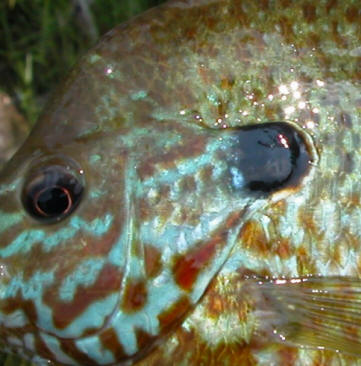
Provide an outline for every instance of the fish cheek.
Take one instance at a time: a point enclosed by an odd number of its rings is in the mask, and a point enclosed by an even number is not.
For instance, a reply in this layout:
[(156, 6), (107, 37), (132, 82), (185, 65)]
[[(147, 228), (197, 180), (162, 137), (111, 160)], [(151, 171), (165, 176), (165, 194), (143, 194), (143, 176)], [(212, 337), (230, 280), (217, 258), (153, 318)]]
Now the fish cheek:
[[(22, 203), (25, 211), (21, 222), (13, 224), (14, 228), (13, 232), (7, 233), (8, 245), (2, 249), (0, 255), (13, 273), (6, 284), (4, 296), (1, 300), (1, 312), (11, 320), (17, 312), (24, 314), (23, 319), (33, 334), (48, 334), (65, 338), (76, 338), (99, 331), (113, 312), (118, 298), (123, 275), (121, 266), (107, 258), (117, 240), (122, 229), (123, 218), (110, 210), (103, 210), (99, 203), (105, 200), (100, 194), (91, 200), (84, 200), (85, 182), (83, 169), (63, 156), (53, 156), (38, 160), (29, 167), (22, 184), (22, 197), (18, 201)], [(64, 188), (75, 191), (68, 194), (79, 194), (77, 205), (71, 210), (66, 209), (73, 197), (61, 196)], [(97, 312), (101, 313), (94, 322), (90, 315)], [(78, 328), (71, 328), (72, 323), (77, 324)], [(79, 191), (79, 182), (83, 183)], [(99, 216), (99, 211), (106, 213)], [(13, 330), (16, 335), (15, 325)]]

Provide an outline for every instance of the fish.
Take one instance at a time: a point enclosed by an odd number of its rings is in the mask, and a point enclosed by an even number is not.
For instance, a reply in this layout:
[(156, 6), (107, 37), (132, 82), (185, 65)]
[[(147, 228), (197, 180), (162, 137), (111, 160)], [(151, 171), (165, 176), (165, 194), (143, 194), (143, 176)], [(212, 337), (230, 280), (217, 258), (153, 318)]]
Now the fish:
[(317, 4), (304, 0), (171, 0), (111, 30), (82, 58), (51, 99), (28, 138), (0, 175), (0, 346), (3, 351), (15, 353), (37, 364), (72, 365), (354, 365), (361, 363), (360, 194), (361, 38), (359, 1), (320, 0)]

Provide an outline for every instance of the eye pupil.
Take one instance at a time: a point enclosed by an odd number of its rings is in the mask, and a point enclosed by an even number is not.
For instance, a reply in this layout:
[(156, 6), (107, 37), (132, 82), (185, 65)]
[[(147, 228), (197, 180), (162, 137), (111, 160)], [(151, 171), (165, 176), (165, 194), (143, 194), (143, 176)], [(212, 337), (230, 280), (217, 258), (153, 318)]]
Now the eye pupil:
[(54, 165), (39, 168), (29, 176), (25, 183), (22, 194), (22, 200), (24, 207), (29, 214), (37, 220), (48, 223), (59, 221), (71, 214), (81, 201), (83, 190), (83, 186), (82, 177), (67, 167), (69, 166)]
[(72, 202), (71, 196), (69, 191), (62, 187), (55, 186), (53, 187), (45, 188), (44, 190), (40, 191), (37, 197), (36, 196), (35, 206), (39, 213), (39, 214), (47, 217), (51, 217), (60, 215), (65, 213), (71, 208)]

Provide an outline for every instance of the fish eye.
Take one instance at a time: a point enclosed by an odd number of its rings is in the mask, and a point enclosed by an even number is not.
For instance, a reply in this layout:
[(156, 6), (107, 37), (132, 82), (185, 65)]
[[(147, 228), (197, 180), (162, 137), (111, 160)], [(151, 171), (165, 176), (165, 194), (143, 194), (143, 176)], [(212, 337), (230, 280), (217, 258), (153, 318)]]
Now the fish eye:
[(56, 165), (48, 165), (35, 170), (29, 175), (24, 184), (21, 199), (24, 207), (28, 214), (39, 221), (49, 223), (58, 222), (71, 214), (79, 204), (83, 195), (84, 187), (82, 176), (68, 166)]

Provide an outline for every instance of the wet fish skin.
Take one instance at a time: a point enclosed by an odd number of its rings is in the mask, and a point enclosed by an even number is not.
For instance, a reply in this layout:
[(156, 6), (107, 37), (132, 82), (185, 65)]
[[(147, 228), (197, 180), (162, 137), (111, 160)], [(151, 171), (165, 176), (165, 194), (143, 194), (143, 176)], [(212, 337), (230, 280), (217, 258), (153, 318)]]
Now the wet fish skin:
[[(142, 363), (149, 365), (218, 363), (225, 364), (295, 364), (310, 365), (318, 363), (331, 364), (338, 362), (357, 364), (357, 358), (323, 351), (307, 351), (285, 346), (272, 346), (257, 338), (257, 315), (252, 307), (259, 288), (246, 289), (247, 279), (255, 277), (298, 278), (310, 275), (325, 277), (325, 286), (331, 275), (359, 278), (359, 183), (360, 59), (360, 26), (357, 2), (320, 1), (316, 6), (304, 1), (261, 1), (256, 4), (249, 1), (173, 1), (113, 30), (85, 57), (50, 104), (27, 143), (10, 164), (2, 177), (0, 191), (7, 201), (0, 206), (3, 213), (15, 212), (19, 207), (18, 195), (23, 178), (35, 160), (51, 154), (75, 156), (85, 170), (86, 186), (98, 188), (87, 193), (94, 201), (85, 205), (79, 215), (92, 224), (91, 230), (101, 230), (112, 224), (108, 215), (97, 221), (100, 213), (117, 203), (131, 213), (133, 196), (124, 197), (128, 179), (132, 182), (130, 162), (144, 161), (144, 156), (152, 154), (145, 164), (142, 178), (154, 175), (158, 168), (153, 162), (166, 140), (178, 153), (160, 167), (170, 170), (176, 161), (194, 158), (203, 150), (197, 146), (197, 141), (211, 141), (206, 128), (234, 127), (269, 121), (287, 120), (296, 123), (312, 137), (320, 158), (313, 175), (299, 191), (264, 209), (258, 208), (241, 227), (231, 254), (194, 310), (180, 327)], [(30, 279), (36, 268), (57, 268), (59, 274), (76, 265), (89, 247), (96, 247), (89, 235), (88, 244), (71, 255), (65, 250), (50, 258), (37, 247), (31, 255), (38, 260), (28, 265), (28, 255), (20, 254), (14, 262), (17, 268), (26, 268)], [(45, 229), (22, 214), (20, 224), (1, 234), (2, 246), (6, 247), (13, 236), (22, 230), (40, 229), (49, 232), (57, 230), (50, 226)], [(147, 207), (135, 212), (135, 232), (146, 216)], [(154, 201), (165, 205), (159, 212), (172, 213), (161, 193), (155, 192)], [(68, 227), (86, 227), (69, 219), (62, 235), (70, 235)], [(190, 225), (197, 221), (198, 210), (189, 210), (194, 214), (183, 221)], [(142, 139), (131, 134), (135, 126), (145, 128)], [(114, 229), (101, 241), (110, 243), (119, 232)], [(17, 272), (8, 265), (4, 277), (13, 278)], [(183, 197), (193, 197), (190, 182), (183, 191)], [(119, 144), (111, 144), (116, 133), (125, 136)], [(215, 266), (212, 273), (205, 271), (205, 277), (211, 279), (219, 268)], [(181, 314), (188, 305), (185, 300), (177, 309)], [(148, 343), (144, 335), (137, 340), (139, 344)], [(130, 174), (119, 181), (119, 171)], [(67, 264), (58, 263), (61, 256), (66, 256)], [(210, 207), (221, 202), (216, 201), (200, 208)], [(109, 189), (109, 182), (120, 182), (115, 186)], [(357, 284), (349, 287), (355, 292)], [(277, 315), (272, 306), (269, 311)]]

